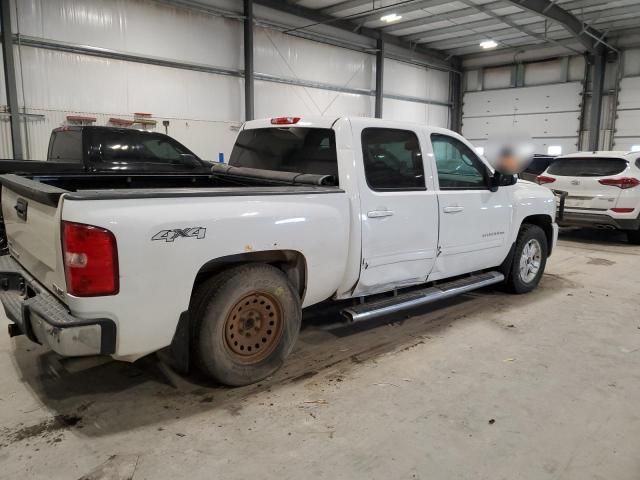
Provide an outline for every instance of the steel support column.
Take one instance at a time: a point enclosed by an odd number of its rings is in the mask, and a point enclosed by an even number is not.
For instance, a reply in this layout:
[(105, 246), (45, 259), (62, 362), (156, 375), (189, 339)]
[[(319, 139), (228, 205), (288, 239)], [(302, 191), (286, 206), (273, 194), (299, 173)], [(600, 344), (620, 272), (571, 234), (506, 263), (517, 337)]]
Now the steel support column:
[(450, 129), (460, 134), (462, 130), (462, 101), (463, 97), (462, 84), (462, 75), (455, 72), (450, 72), (451, 103), (450, 111), (451, 113)]
[(245, 121), (254, 119), (254, 51), (253, 18), (253, 0), (244, 0), (244, 80), (245, 102)]
[(4, 68), (5, 85), (8, 108), (10, 115), (10, 125), (13, 153), (13, 158), (18, 160), (23, 158), (22, 145), (22, 141), (17, 90), (13, 49), (13, 42), (11, 28), (11, 9), (10, 0), (0, 0), (0, 21), (2, 32), (2, 48)]
[(606, 54), (594, 55), (592, 82), (591, 83), (591, 93), (589, 119), (589, 151), (598, 151), (599, 143), (601, 118), (604, 80), (606, 65)]
[(376, 65), (376, 75), (375, 98), (375, 118), (382, 118), (383, 110), (384, 79), (384, 54), (385, 46), (383, 37), (377, 40)]

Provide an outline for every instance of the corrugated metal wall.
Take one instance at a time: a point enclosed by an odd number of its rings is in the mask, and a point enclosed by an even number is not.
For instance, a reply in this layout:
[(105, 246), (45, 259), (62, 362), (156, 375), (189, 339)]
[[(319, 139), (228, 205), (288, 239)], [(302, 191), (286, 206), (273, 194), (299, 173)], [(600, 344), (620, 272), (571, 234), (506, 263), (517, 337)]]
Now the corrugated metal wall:
[[(110, 117), (131, 118), (134, 112), (150, 112), (157, 121), (170, 120), (169, 133), (204, 158), (217, 159), (220, 151), (227, 157), (244, 114), (243, 79), (237, 74), (243, 67), (242, 24), (240, 20), (177, 7), (153, 0), (14, 0), (14, 32), (19, 32), (24, 44), (14, 44), (18, 82), (18, 95), (25, 113), (34, 115), (23, 120), (25, 151), (28, 158), (45, 159), (50, 130), (64, 124), (67, 114), (95, 115), (98, 125), (104, 125)], [(255, 70), (260, 79), (255, 82), (255, 110), (258, 117), (292, 114), (373, 116), (373, 94), (375, 86), (375, 59), (373, 55), (287, 35), (269, 28), (255, 27)], [(447, 73), (386, 59), (384, 117), (423, 122), (446, 127), (449, 121), (449, 78)], [(120, 59), (124, 53), (190, 64), (189, 70)], [(0, 157), (11, 157), (8, 119), (0, 115)], [(75, 46), (96, 47), (116, 52), (119, 56), (104, 58), (71, 51)], [(211, 73), (212, 68), (230, 71), (231, 75)], [(42, 48), (42, 40), (52, 41), (54, 47)], [(1, 84), (0, 103), (6, 105)], [(230, 4), (220, 0), (220, 5), (228, 8)]]
[(630, 150), (634, 147), (640, 150), (640, 49), (631, 49), (624, 52), (621, 61), (621, 77), (619, 81), (618, 96), (617, 116), (615, 120), (614, 147), (617, 150)]

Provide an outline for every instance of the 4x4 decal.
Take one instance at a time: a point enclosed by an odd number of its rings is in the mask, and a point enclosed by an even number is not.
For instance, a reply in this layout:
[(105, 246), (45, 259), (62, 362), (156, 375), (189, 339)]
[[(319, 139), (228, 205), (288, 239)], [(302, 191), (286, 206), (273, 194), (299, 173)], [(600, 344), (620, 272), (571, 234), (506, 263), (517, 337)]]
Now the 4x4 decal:
[(180, 229), (162, 230), (154, 235), (151, 239), (153, 241), (160, 240), (158, 241), (173, 242), (177, 238), (194, 238), (201, 239), (205, 238), (206, 232), (206, 228), (202, 227), (187, 227), (189, 228)]

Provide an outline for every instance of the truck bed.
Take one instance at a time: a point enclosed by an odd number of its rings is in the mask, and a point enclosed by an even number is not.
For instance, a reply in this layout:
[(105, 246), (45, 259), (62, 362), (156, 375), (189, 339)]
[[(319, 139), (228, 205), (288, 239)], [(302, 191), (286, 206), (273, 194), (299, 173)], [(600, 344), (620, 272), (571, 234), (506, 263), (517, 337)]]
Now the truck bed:
[(293, 185), (282, 182), (265, 179), (240, 178), (232, 176), (198, 174), (186, 175), (86, 175), (38, 175), (22, 176), (10, 174), (0, 176), (0, 183), (20, 195), (50, 206), (56, 206), (61, 195), (66, 194), (66, 198), (74, 200), (151, 198), (167, 198), (189, 196), (237, 196), (260, 195), (281, 195), (340, 192), (341, 188), (324, 185)]

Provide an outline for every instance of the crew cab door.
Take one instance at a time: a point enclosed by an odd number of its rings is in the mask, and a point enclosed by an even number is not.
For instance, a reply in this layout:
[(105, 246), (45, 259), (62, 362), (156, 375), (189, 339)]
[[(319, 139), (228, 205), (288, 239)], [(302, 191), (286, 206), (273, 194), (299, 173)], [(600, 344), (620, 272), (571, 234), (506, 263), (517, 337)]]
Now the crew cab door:
[(511, 226), (512, 212), (511, 187), (500, 187), (495, 193), (489, 190), (490, 172), (488, 168), (467, 143), (454, 136), (434, 132), (430, 136), (438, 179), (440, 217), (439, 256), (431, 279), (454, 276), (500, 265), (510, 247), (507, 243)]
[(354, 295), (365, 295), (390, 290), (394, 288), (424, 282), (434, 264), (437, 245), (438, 225), (437, 196), (432, 184), (430, 168), (426, 172), (422, 154), (426, 138), (419, 130), (369, 127), (371, 121), (361, 123), (354, 119), (352, 126), (355, 140), (361, 140), (361, 148), (354, 148), (359, 179), (362, 234), (362, 252), (360, 276)]

